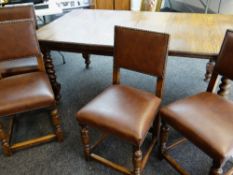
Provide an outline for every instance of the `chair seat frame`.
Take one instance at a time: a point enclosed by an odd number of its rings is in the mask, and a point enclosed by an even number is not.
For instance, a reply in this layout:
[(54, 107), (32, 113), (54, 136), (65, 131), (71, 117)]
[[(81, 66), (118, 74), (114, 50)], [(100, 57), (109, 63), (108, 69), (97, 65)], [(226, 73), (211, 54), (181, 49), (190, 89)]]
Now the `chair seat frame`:
[[(221, 75), (222, 76), (221, 81), (219, 85), (219, 89), (217, 92), (218, 95), (227, 98), (229, 93), (229, 83), (232, 79), (233, 75), (231, 75), (232, 73), (227, 72), (226, 74), (225, 69), (226, 64), (225, 66), (224, 60), (226, 63), (226, 58), (228, 62), (229, 62), (231, 57), (230, 54), (232, 54), (231, 50), (229, 50), (230, 46), (232, 46), (232, 37), (233, 31), (227, 30), (226, 33), (220, 52), (216, 60), (217, 60), (216, 64), (214, 68), (213, 73), (208, 86), (207, 88), (207, 92), (212, 92), (212, 93), (216, 92), (219, 79), (219, 75)], [(169, 146), (167, 146), (168, 134), (169, 130), (168, 125), (169, 124), (172, 126), (172, 123), (168, 123), (164, 118), (160, 115), (162, 122), (161, 130), (160, 135), (160, 144), (159, 148), (160, 152), (160, 159), (164, 159), (174, 168), (181, 174), (184, 175), (189, 175), (189, 173), (181, 167), (171, 155), (169, 155), (169, 151), (181, 143), (182, 143), (187, 139), (183, 138), (182, 139), (177, 141)], [(223, 173), (223, 168), (225, 164), (229, 158), (225, 158), (221, 159), (213, 156), (211, 158), (213, 159), (212, 166), (209, 172), (209, 175), (222, 175)], [(225, 175), (232, 175), (233, 173), (233, 168), (232, 168), (226, 172)], [(231, 63), (228, 63), (228, 65), (231, 65)]]
[[(107, 138), (111, 135), (104, 132), (101, 136), (93, 145), (90, 144), (90, 140), (88, 126), (84, 124), (80, 124), (80, 130), (83, 146), (86, 161), (93, 160), (94, 160), (105, 165), (124, 174), (133, 175), (140, 175), (144, 169), (154, 148), (158, 141), (158, 133), (159, 129), (158, 120), (155, 120), (153, 124), (152, 134), (152, 138), (149, 147), (143, 157), (141, 149), (141, 145), (134, 145), (133, 148), (133, 162), (134, 168), (135, 169), (131, 170), (119, 164), (113, 162), (105, 158), (94, 153), (95, 148), (98, 146)], [(156, 118), (159, 119), (159, 117)]]

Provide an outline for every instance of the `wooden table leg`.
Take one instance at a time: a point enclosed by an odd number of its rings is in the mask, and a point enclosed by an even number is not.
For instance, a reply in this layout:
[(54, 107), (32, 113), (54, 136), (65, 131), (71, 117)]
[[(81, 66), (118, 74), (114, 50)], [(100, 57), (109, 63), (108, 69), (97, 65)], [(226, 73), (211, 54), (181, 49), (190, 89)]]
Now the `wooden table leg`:
[(231, 84), (231, 80), (228, 79), (223, 76), (221, 79), (221, 82), (219, 86), (219, 90), (218, 93), (217, 91), (218, 95), (225, 97), (223, 98), (228, 98), (230, 91)]
[(86, 67), (86, 69), (88, 69), (91, 62), (90, 59), (90, 54), (86, 53), (82, 53), (82, 55), (85, 61)]
[(209, 81), (212, 75), (213, 70), (215, 65), (215, 63), (214, 59), (210, 59), (208, 63), (206, 65), (206, 72), (204, 81)]
[(222, 0), (220, 0), (219, 2), (218, 11), (218, 15), (220, 12)]
[(46, 71), (50, 80), (54, 93), (56, 101), (59, 102), (60, 98), (61, 98), (60, 93), (61, 86), (60, 83), (57, 82), (56, 77), (56, 73), (54, 68), (53, 61), (51, 57), (50, 52), (49, 50), (44, 50), (42, 51), (44, 55), (44, 60)]

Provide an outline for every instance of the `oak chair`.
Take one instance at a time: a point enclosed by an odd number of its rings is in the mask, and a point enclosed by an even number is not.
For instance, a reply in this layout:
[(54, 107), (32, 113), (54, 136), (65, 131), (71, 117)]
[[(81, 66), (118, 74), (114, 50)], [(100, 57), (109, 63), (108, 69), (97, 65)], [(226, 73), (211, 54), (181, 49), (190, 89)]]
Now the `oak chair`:
[[(0, 71), (2, 72), (2, 76), (5, 77), (34, 71), (34, 72), (38, 70), (37, 67), (38, 67), (36, 57), (31, 57), (33, 58), (27, 59), (23, 58), (15, 60), (14, 59), (10, 60), (2, 61), (0, 64)], [(34, 9), (35, 8), (31, 5), (18, 5), (16, 6), (15, 6), (0, 8), (0, 21), (16, 20), (21, 19), (29, 19), (33, 20), (34, 27), (37, 29), (38, 29), (36, 17)], [(62, 58), (63, 64), (65, 64), (65, 59), (63, 55), (59, 52)]]
[[(168, 44), (169, 36), (164, 34), (121, 27), (115, 27), (114, 65), (113, 72), (113, 85), (108, 88), (84, 107), (77, 113), (77, 121), (79, 122), (81, 129), (81, 134), (86, 160), (93, 159), (125, 174), (131, 174), (140, 175), (145, 166), (154, 147), (157, 141), (158, 119), (157, 114), (162, 96), (164, 81), (166, 62), (168, 51)], [(112, 162), (94, 153), (93, 150), (110, 134), (115, 135), (133, 145), (133, 161), (134, 169), (132, 171), (122, 166)], [(157, 81), (155, 95), (144, 91), (123, 85), (120, 85), (120, 68), (122, 68), (139, 72), (157, 77)], [(103, 132), (103, 136), (91, 147), (88, 131), (88, 126), (96, 128)], [(149, 130), (152, 125), (154, 125), (154, 130), (150, 146), (143, 159), (141, 148)]]
[(23, 5), (21, 6), (16, 6), (0, 8), (0, 21), (14, 20), (23, 19), (28, 19), (28, 18), (33, 20), (34, 27), (37, 29), (36, 17), (34, 9), (35, 8), (31, 5)]
[[(213, 73), (206, 92), (201, 93), (175, 102), (161, 109), (160, 114), (162, 121), (161, 133), (160, 156), (165, 159), (181, 174), (188, 175), (189, 173), (182, 168), (169, 154), (169, 150), (173, 149), (177, 145), (184, 142), (187, 139), (194, 144), (213, 159), (213, 164), (209, 173), (211, 175), (220, 175), (224, 172), (222, 169), (225, 163), (233, 154), (233, 102), (222, 97), (221, 91), (218, 92), (218, 95), (214, 93), (217, 85), (216, 81), (219, 75), (223, 76), (221, 81), (225, 82), (233, 79), (233, 71), (232, 67), (233, 63), (233, 31), (228, 30), (226, 33)], [(186, 139), (179, 140), (169, 146), (167, 145), (168, 135), (168, 124), (181, 133)], [(233, 174), (233, 169), (227, 172), (227, 175)], [(225, 86), (224, 83), (219, 86)]]
[[(42, 143), (51, 141), (55, 139), (59, 141), (63, 141), (63, 134), (61, 128), (60, 121), (52, 88), (44, 67), (42, 56), (36, 36), (33, 20), (12, 20), (10, 21), (0, 22), (0, 43), (5, 43), (0, 48), (0, 62), (14, 58), (16, 60), (22, 58), (29, 59), (32, 57), (36, 57), (38, 66), (37, 71), (6, 77), (2, 77), (1, 70), (0, 73), (0, 120), (4, 117), (10, 119), (10, 124), (8, 133), (4, 131), (2, 122), (0, 122), (0, 139), (2, 143), (3, 152), (6, 156), (10, 156), (15, 151), (20, 149), (27, 148)], [(12, 144), (11, 139), (14, 123), (14, 118), (19, 116), (18, 114), (38, 109), (42, 109), (44, 108), (49, 109), (51, 113), (52, 122), (55, 128), (55, 132), (42, 137), (36, 138), (18, 143)]]
[[(34, 72), (38, 70), (38, 67), (36, 57), (31, 57), (30, 59), (28, 58), (14, 59), (2, 61), (0, 63), (0, 70), (3, 77), (5, 77), (20, 74), (34, 71)], [(23, 19), (31, 19), (33, 22), (34, 27), (37, 28), (36, 18), (34, 10), (34, 7), (31, 5), (26, 5), (22, 6), (8, 7), (0, 8), (0, 21), (16, 20)]]

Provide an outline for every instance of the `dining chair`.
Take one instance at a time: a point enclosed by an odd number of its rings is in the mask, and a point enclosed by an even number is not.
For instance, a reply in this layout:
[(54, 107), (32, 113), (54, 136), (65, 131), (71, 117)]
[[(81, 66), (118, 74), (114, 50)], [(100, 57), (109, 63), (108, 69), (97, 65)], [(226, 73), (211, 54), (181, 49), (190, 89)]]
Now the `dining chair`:
[(23, 19), (27, 19), (29, 18), (33, 20), (34, 27), (37, 28), (38, 28), (37, 26), (35, 13), (33, 5), (22, 5), (18, 6), (12, 6), (8, 7), (0, 8), (0, 21), (14, 20)]
[[(179, 144), (184, 142), (187, 139), (209, 156), (214, 161), (209, 172), (210, 175), (221, 175), (223, 172), (223, 166), (233, 154), (233, 102), (224, 98), (218, 94), (214, 93), (217, 88), (217, 80), (219, 75), (222, 76), (222, 81), (229, 81), (226, 79), (233, 79), (233, 71), (232, 67), (233, 63), (233, 31), (227, 30), (214, 70), (206, 92), (199, 93), (199, 94), (176, 101), (161, 109), (160, 114), (162, 121), (161, 133), (160, 156), (166, 160), (181, 174), (188, 175), (189, 173), (185, 170), (169, 155), (169, 151)], [(170, 145), (167, 145), (168, 135), (168, 125), (169, 125), (186, 137)], [(226, 174), (229, 175), (233, 173), (233, 168)], [(219, 86), (224, 86), (224, 82), (223, 84)]]
[(159, 12), (161, 8), (162, 4), (162, 0), (141, 0), (141, 11), (154, 11)]
[[(113, 74), (113, 85), (108, 88), (77, 112), (77, 121), (79, 122), (81, 129), (81, 134), (86, 160), (93, 159), (125, 174), (131, 174), (140, 175), (145, 166), (154, 147), (157, 141), (158, 119), (156, 116), (159, 109), (163, 91), (165, 71), (168, 48), (169, 35), (165, 34), (146, 31), (121, 27), (115, 27), (114, 61)], [(110, 134), (117, 136), (133, 145), (133, 162), (134, 168), (132, 172), (129, 169), (104, 158), (94, 153), (93, 150)], [(120, 85), (120, 69), (122, 68), (151, 75), (157, 77), (157, 81), (155, 94), (124, 85)], [(96, 128), (102, 132), (103, 132), (103, 136), (91, 147), (88, 131), (88, 126)], [(154, 130), (151, 143), (143, 159), (142, 154), (141, 147), (152, 125), (154, 126)]]
[[(6, 156), (10, 156), (14, 152), (20, 149), (27, 148), (42, 143), (48, 142), (56, 139), (59, 141), (63, 141), (63, 135), (55, 99), (52, 88), (44, 67), (42, 56), (37, 39), (33, 20), (13, 20), (0, 22), (0, 43), (5, 43), (0, 46), (0, 62), (14, 58), (16, 60), (22, 58), (29, 59), (32, 57), (36, 57), (38, 66), (37, 71), (4, 77), (3, 77), (0, 70), (0, 119), (6, 118), (10, 120), (9, 132), (4, 131), (3, 124), (4, 123), (0, 122), (0, 139), (2, 143), (3, 152)], [(44, 108), (49, 110), (54, 128), (56, 132), (44, 136), (17, 143), (12, 143), (11, 137), (12, 138), (14, 122), (14, 118), (19, 118), (21, 113)]]
[[(30, 59), (28, 58), (14, 59), (2, 61), (0, 63), (0, 70), (3, 77), (5, 77), (20, 74), (30, 72), (34, 72), (38, 70), (37, 60), (36, 57), (31, 57)], [(31, 5), (23, 5), (25, 6), (20, 6), (8, 7), (0, 8), (0, 21), (16, 20), (21, 19), (32, 19), (34, 27), (37, 28), (36, 18), (34, 10), (34, 7)]]
[[(30, 59), (28, 58), (23, 58), (15, 60), (14, 59), (3, 61), (0, 64), (0, 71), (2, 72), (2, 76), (4, 77), (25, 73), (30, 72), (34, 72), (38, 70), (37, 68), (38, 68), (36, 57), (31, 57)], [(38, 29), (37, 21), (33, 5), (19, 5), (15, 6), (11, 6), (9, 7), (0, 8), (0, 21), (16, 20), (21, 19), (32, 19), (35, 28)], [(65, 63), (65, 59), (63, 54), (59, 52), (57, 52), (61, 55), (62, 59), (64, 65)]]

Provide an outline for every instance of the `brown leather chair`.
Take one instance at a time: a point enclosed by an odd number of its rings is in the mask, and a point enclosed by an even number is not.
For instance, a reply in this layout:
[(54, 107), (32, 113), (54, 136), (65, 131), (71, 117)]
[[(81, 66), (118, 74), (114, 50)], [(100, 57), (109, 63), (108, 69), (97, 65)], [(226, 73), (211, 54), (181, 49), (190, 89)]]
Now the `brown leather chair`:
[[(61, 128), (60, 121), (52, 88), (51, 87), (50, 82), (44, 68), (42, 56), (37, 39), (33, 22), (32, 20), (18, 20), (14, 21), (8, 21), (0, 22), (0, 43), (4, 43), (0, 48), (0, 62), (5, 61), (9, 59), (25, 58), (25, 59), (33, 57), (37, 58), (38, 71), (16, 75), (8, 77), (4, 77), (0, 76), (0, 118), (5, 117), (12, 119), (11, 122), (10, 132), (4, 132), (2, 123), (0, 123), (0, 139), (2, 142), (3, 151), (5, 155), (10, 156), (14, 151), (25, 148), (42, 143), (50, 141), (56, 138), (59, 142), (63, 140), (63, 136)], [(13, 126), (13, 121), (14, 115), (25, 112), (43, 108), (47, 108), (51, 110), (51, 116), (53, 125), (55, 129), (55, 133), (49, 134), (45, 136), (22, 142), (11, 145), (11, 138)]]
[[(77, 119), (81, 128), (81, 135), (86, 159), (91, 158), (126, 174), (131, 174), (140, 175), (145, 166), (152, 151), (157, 141), (157, 135), (155, 131), (153, 134), (152, 141), (148, 150), (143, 159), (142, 158), (142, 153), (140, 148), (143, 143), (150, 128), (154, 123), (154, 130), (156, 131), (156, 127), (158, 123), (156, 115), (160, 105), (162, 94), (168, 46), (169, 35), (158, 33), (120, 27), (115, 27), (115, 33), (114, 61), (113, 80), (113, 85), (108, 88), (84, 107), (77, 113)], [(115, 135), (127, 141), (133, 145), (133, 159), (134, 169), (132, 172), (126, 168), (103, 158), (93, 153), (93, 149), (109, 134)], [(120, 68), (127, 69), (155, 76), (157, 76), (157, 82), (155, 95), (141, 90), (126, 86), (120, 84)], [(104, 133), (102, 138), (93, 146), (90, 146), (87, 125), (98, 129)]]
[[(167, 160), (179, 173), (187, 175), (188, 173), (178, 165), (174, 159), (168, 154), (169, 150), (173, 148), (180, 142), (180, 143), (185, 140), (183, 139), (178, 142), (167, 147), (168, 131), (168, 124), (178, 131), (199, 148), (213, 159), (213, 164), (209, 173), (211, 175), (219, 175), (223, 173), (222, 168), (227, 160), (233, 155), (233, 102), (222, 97), (214, 93), (217, 78), (219, 74), (224, 77), (222, 80), (226, 78), (233, 80), (233, 71), (232, 67), (233, 63), (233, 31), (227, 31), (214, 70), (212, 77), (206, 92), (201, 93), (175, 102), (161, 109), (160, 115), (162, 119), (161, 140), (160, 150), (161, 156)], [(228, 174), (229, 175), (233, 173), (232, 169)]]
[(36, 18), (34, 8), (32, 5), (23, 5), (21, 6), (16, 6), (0, 8), (0, 21), (12, 20), (27, 19), (32, 19), (34, 24), (35, 28), (37, 28)]
[[(5, 77), (20, 74), (30, 72), (34, 72), (38, 70), (37, 60), (36, 57), (31, 57), (30, 59), (28, 58), (15, 59), (3, 61), (0, 62), (0, 70), (2, 74), (3, 77)], [(23, 5), (25, 6), (20, 6), (8, 7), (0, 8), (0, 21), (14, 20), (23, 19), (32, 19), (33, 21), (34, 27), (37, 28), (36, 18), (34, 10), (34, 7), (31, 5)]]

